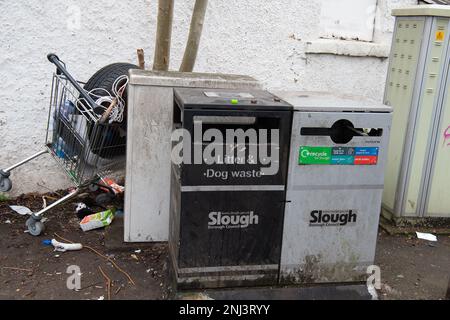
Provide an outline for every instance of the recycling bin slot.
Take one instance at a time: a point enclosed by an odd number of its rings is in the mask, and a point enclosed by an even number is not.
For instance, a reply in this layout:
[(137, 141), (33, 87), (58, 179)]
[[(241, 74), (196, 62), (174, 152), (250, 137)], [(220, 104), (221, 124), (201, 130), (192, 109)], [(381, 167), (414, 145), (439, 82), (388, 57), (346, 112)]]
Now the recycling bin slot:
[(256, 121), (256, 117), (244, 117), (240, 116), (232, 117), (224, 117), (204, 116), (195, 116), (194, 118), (194, 122), (199, 121), (203, 123), (203, 125), (218, 124), (228, 124), (228, 125), (232, 124), (239, 125), (239, 124), (244, 125), (254, 125)]
[(261, 114), (256, 117), (251, 117), (242, 115), (230, 116), (194, 116), (193, 119), (194, 123), (201, 123), (202, 135), (208, 130), (211, 129), (219, 130), (221, 134), (225, 137), (228, 129), (235, 130), (239, 129), (246, 130), (250, 129), (257, 134), (259, 130), (270, 130), (279, 129), (280, 125), (280, 119), (277, 115), (271, 114)]
[[(221, 136), (225, 138), (226, 147), (233, 148), (235, 157), (238, 152), (240, 147), (235, 144), (239, 142), (246, 153), (250, 152), (249, 146), (269, 146), (268, 151), (268, 155), (270, 156), (273, 135), (270, 134), (270, 130), (278, 130), (280, 123), (280, 119), (275, 117), (263, 115), (259, 117), (237, 116), (222, 117), (218, 116), (194, 116), (194, 125), (201, 123), (201, 133), (203, 138), (207, 132), (213, 130), (218, 134), (220, 131)], [(229, 130), (232, 132), (236, 132), (236, 130), (242, 130), (242, 132), (246, 132), (245, 140), (241, 141), (227, 141)], [(260, 134), (260, 130), (264, 130), (268, 133), (263, 138)], [(201, 141), (201, 144), (205, 145), (209, 145), (211, 141)], [(194, 140), (194, 144), (199, 144), (199, 141)], [(249, 156), (247, 153), (245, 156)]]
[(381, 137), (383, 132), (383, 128), (355, 128), (352, 122), (347, 120), (337, 120), (331, 128), (315, 127), (302, 127), (300, 134), (303, 136), (329, 136), (334, 143), (341, 144), (346, 144), (352, 140), (356, 136), (377, 136)]

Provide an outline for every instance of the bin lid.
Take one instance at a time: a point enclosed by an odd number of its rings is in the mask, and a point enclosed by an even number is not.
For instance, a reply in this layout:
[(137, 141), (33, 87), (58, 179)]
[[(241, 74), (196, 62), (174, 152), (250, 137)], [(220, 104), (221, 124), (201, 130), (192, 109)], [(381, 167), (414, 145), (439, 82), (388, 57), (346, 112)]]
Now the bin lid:
[(292, 106), (278, 97), (264, 90), (249, 90), (245, 89), (239, 90), (219, 89), (197, 88), (175, 88), (174, 90), (176, 99), (184, 109), (214, 109), (237, 110), (256, 110), (275, 111), (292, 110)]
[(446, 17), (450, 17), (450, 7), (443, 5), (418, 5), (414, 6), (411, 6), (394, 9), (392, 11), (392, 16), (433, 16)]
[(276, 95), (282, 99), (293, 105), (295, 111), (322, 112), (382, 112), (380, 113), (392, 112), (392, 107), (361, 97), (350, 95), (341, 95), (325, 92), (292, 91), (271, 91)]
[(129, 71), (130, 85), (147, 86), (174, 87), (197, 87), (204, 86), (222, 88), (229, 87), (230, 83), (241, 86), (245, 88), (261, 89), (261, 86), (257, 80), (249, 76), (228, 74), (212, 73), (195, 73), (171, 71), (155, 71), (136, 69), (132, 69)]

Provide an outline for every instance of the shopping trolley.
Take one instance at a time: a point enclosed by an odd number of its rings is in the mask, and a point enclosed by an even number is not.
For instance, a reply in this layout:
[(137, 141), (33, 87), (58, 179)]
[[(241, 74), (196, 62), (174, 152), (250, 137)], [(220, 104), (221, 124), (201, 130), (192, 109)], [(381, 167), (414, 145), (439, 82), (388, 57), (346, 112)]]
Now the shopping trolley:
[(0, 191), (7, 192), (13, 187), (10, 177), (11, 171), (42, 155), (49, 153), (65, 172), (75, 185), (73, 191), (36, 213), (32, 213), (26, 222), (30, 235), (39, 236), (45, 228), (41, 216), (46, 212), (77, 196), (80, 192), (88, 188), (92, 191), (96, 190), (99, 186), (110, 189), (104, 181), (105, 176), (116, 173), (124, 168), (125, 158), (118, 150), (124, 150), (124, 133), (120, 123), (108, 122), (108, 115), (116, 104), (112, 101), (110, 106), (98, 104), (96, 99), (91, 92), (85, 91), (82, 87), (84, 83), (75, 80), (66, 69), (66, 65), (54, 54), (48, 54), (47, 59), (56, 66), (56, 71), (53, 75), (50, 103), (44, 149), (20, 162), (0, 171)]

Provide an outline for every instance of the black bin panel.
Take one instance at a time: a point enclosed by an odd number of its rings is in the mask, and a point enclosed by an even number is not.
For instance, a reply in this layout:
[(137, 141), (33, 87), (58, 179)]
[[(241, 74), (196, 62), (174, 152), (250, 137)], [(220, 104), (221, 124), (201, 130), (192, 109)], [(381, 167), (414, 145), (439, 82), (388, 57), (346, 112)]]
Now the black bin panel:
[(248, 265), (270, 265), (279, 263), (284, 209), (284, 203), (285, 193), (274, 191), (249, 191), (231, 192), (188, 192), (182, 193), (181, 205), (179, 268)]

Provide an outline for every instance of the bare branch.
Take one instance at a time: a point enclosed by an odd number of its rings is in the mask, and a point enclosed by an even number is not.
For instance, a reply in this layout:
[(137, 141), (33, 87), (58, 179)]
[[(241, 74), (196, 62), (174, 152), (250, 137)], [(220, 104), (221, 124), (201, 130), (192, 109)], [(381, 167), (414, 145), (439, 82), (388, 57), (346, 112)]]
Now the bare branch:
[(140, 69), (145, 69), (145, 59), (144, 50), (142, 49), (137, 49), (138, 63)]

